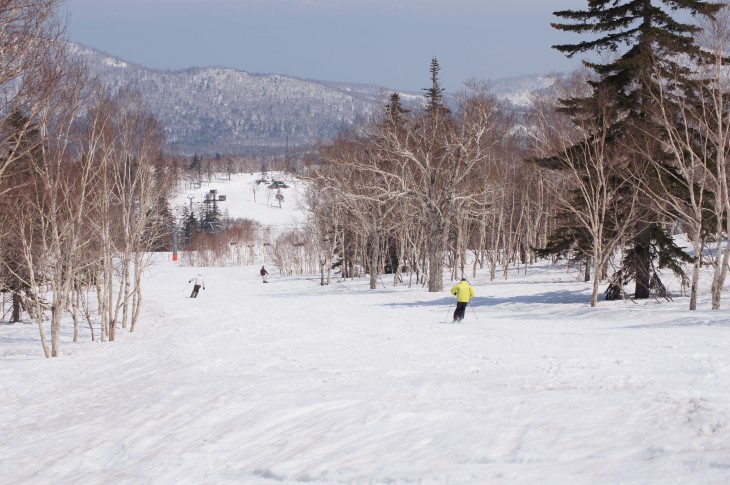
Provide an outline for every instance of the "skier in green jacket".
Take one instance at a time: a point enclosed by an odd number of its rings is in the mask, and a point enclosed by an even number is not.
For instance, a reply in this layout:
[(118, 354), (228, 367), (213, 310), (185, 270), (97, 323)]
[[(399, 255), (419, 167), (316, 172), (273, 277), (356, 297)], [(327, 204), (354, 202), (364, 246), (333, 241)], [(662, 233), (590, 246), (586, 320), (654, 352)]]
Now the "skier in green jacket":
[(464, 318), (466, 308), (470, 300), (475, 294), (473, 287), (467, 282), (466, 278), (462, 278), (461, 281), (451, 288), (451, 294), (455, 295), (457, 300), (456, 307), (453, 317), (453, 322), (462, 321)]

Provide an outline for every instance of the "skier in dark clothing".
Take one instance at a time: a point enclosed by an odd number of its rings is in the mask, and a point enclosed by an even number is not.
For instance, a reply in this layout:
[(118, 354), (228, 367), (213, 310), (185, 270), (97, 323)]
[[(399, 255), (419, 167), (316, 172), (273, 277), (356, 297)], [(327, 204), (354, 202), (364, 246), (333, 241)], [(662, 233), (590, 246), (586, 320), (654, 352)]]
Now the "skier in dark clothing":
[(189, 282), (190, 283), (194, 281), (194, 285), (193, 290), (190, 296), (190, 298), (196, 298), (201, 287), (204, 291), (205, 290), (205, 286), (203, 277), (199, 272), (196, 277), (190, 279)]
[(453, 319), (454, 322), (461, 321), (464, 319), (466, 308), (470, 300), (475, 295), (474, 290), (466, 280), (466, 278), (462, 278), (460, 282), (453, 287), (450, 292), (457, 297), (456, 308), (454, 312)]
[(269, 274), (267, 270), (266, 270), (264, 266), (261, 267), (260, 273), (262, 277), (263, 283), (268, 283), (266, 276)]

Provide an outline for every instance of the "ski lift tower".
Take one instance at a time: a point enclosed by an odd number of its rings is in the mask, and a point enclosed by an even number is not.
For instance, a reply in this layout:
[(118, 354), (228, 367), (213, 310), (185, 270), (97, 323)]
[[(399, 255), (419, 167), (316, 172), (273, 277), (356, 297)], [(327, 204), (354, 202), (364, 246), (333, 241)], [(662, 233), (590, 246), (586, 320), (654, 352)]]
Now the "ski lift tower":
[[(173, 224), (172, 228), (172, 261), (177, 263), (178, 259), (178, 234), (180, 231), (181, 227), (186, 221), (181, 220)], [(189, 202), (189, 209), (191, 214), (193, 214), (193, 201), (196, 197), (193, 195), (187, 195)]]
[[(222, 202), (226, 200), (226, 195), (220, 195), (216, 189), (212, 189), (204, 195), (204, 202), (206, 209), (206, 214), (211, 214), (210, 205), (212, 205), (212, 214), (218, 214), (218, 202)], [(209, 232), (219, 232), (225, 229), (221, 224), (218, 224), (219, 221), (208, 221), (211, 227)]]
[(171, 243), (172, 247), (172, 261), (177, 263), (178, 259), (178, 234), (180, 230), (180, 226), (183, 222), (182, 220), (175, 223), (171, 226), (172, 234), (172, 239)]

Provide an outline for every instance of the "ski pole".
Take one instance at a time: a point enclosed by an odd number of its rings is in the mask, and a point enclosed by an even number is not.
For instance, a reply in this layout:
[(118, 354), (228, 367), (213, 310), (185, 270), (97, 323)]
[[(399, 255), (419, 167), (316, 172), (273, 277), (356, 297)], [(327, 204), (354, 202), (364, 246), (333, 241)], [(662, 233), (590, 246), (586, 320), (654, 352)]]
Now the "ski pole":
[(449, 313), (451, 312), (451, 308), (453, 305), (453, 299), (451, 302), (445, 318), (444, 323), (447, 323)]
[(478, 320), (478, 317), (475, 310), (474, 310), (473, 306), (469, 303), (469, 306), (472, 310), (474, 314), (476, 320)]
[(386, 287), (383, 281), (381, 276), (379, 275), (378, 277), (381, 282), (381, 285), (382, 283), (384, 289), (386, 289)]
[(353, 290), (352, 289), (343, 283), (342, 282), (341, 280), (337, 280), (337, 283), (341, 285), (347, 289), (349, 290)]

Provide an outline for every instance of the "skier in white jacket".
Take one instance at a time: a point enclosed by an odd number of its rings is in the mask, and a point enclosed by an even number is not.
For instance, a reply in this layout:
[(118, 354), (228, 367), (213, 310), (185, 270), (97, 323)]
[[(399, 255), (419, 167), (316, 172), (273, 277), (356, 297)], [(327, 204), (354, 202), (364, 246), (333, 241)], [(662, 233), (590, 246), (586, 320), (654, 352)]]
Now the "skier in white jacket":
[(201, 287), (204, 291), (205, 289), (204, 279), (202, 275), (203, 274), (198, 273), (196, 277), (189, 279), (189, 283), (194, 281), (194, 285), (193, 290), (190, 296), (192, 298), (196, 298)]

